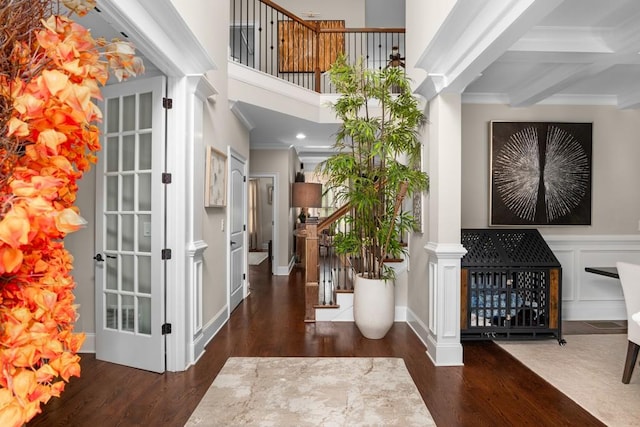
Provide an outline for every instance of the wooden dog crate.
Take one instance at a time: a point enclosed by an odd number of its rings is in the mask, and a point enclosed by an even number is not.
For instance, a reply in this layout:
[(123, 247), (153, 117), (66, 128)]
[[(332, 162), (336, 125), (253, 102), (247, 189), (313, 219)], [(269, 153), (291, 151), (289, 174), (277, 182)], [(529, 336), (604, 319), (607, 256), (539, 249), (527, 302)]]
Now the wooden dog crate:
[(540, 234), (536, 229), (462, 229), (461, 241), (467, 252), (461, 261), (461, 340), (499, 339), (527, 339), (556, 338), (560, 344), (564, 344), (561, 334), (561, 265)]

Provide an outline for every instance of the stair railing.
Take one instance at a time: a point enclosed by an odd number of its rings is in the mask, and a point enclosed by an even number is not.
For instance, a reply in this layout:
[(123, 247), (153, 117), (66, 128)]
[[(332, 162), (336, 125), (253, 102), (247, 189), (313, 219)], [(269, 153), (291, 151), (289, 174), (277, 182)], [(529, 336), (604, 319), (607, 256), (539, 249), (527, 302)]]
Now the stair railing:
[(331, 215), (319, 223), (314, 219), (307, 219), (305, 226), (306, 231), (305, 250), (305, 322), (315, 322), (315, 309), (321, 307), (337, 307), (337, 293), (344, 292), (352, 292), (353, 286), (354, 270), (352, 266), (352, 261), (348, 256), (336, 254), (333, 247), (333, 237), (339, 228), (345, 230), (348, 225), (344, 220), (344, 216), (351, 210), (350, 205), (344, 205), (338, 209)]
[(389, 66), (404, 66), (405, 36), (405, 28), (345, 28), (343, 20), (305, 20), (297, 16), (270, 0), (231, 0), (230, 19), (230, 60), (234, 61), (308, 89), (321, 93), (332, 93), (336, 90), (330, 82), (326, 72), (339, 54), (344, 54), (352, 64), (360, 58), (364, 59), (365, 67), (379, 69)]

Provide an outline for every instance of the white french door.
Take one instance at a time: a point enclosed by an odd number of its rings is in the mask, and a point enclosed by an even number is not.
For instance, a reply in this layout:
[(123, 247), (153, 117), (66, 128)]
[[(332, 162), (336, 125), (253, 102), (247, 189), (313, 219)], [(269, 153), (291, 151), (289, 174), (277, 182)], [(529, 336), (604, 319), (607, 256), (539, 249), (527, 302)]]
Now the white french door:
[(102, 148), (96, 170), (96, 245), (95, 266), (96, 358), (102, 360), (156, 372), (165, 372), (165, 340), (163, 335), (165, 278), (162, 256), (165, 238), (164, 191), (162, 180), (165, 157), (165, 111), (162, 107), (162, 100), (166, 86), (164, 76), (106, 86), (103, 90)]

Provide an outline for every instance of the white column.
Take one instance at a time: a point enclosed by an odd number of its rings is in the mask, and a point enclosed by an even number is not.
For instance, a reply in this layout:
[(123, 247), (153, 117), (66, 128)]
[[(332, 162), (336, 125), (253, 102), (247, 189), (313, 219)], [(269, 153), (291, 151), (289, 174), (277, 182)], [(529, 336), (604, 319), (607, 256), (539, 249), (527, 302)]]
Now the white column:
[(186, 366), (194, 364), (204, 351), (204, 343), (202, 319), (203, 303), (202, 299), (203, 261), (203, 254), (208, 246), (203, 240), (202, 227), (204, 205), (205, 145), (203, 135), (205, 110), (208, 100), (213, 101), (213, 97), (217, 92), (205, 76), (187, 76), (187, 89), (188, 103), (187, 120), (188, 124), (186, 147), (187, 152), (185, 181), (186, 205), (186, 272), (185, 319), (187, 348), (186, 349)]
[(428, 299), (429, 303), (427, 349), (428, 354), (437, 366), (461, 365), (463, 360), (460, 339), (460, 258), (467, 252), (460, 243), (461, 231), (461, 99), (459, 94), (446, 93), (437, 96), (429, 102), (428, 158), (427, 162), (430, 181), (428, 220), (428, 242), (425, 248), (429, 257), (428, 266)]
[(427, 346), (427, 353), (436, 366), (455, 366), (463, 364), (463, 354), (460, 342), (460, 306), (461, 302), (460, 287), (460, 258), (467, 252), (462, 245), (430, 242), (425, 247), (429, 257), (428, 269), (429, 281), (429, 310)]

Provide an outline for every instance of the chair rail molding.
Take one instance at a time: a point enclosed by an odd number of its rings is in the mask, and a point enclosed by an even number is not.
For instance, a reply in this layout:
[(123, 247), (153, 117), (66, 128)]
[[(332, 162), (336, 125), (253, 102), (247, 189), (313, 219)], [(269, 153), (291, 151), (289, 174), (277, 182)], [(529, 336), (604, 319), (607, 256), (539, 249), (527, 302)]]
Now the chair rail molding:
[(585, 267), (613, 267), (620, 261), (640, 264), (640, 235), (562, 235), (542, 234), (545, 240), (560, 262), (563, 270), (562, 287), (563, 320), (626, 320), (626, 312), (622, 290), (619, 280), (589, 273), (585, 271)]

